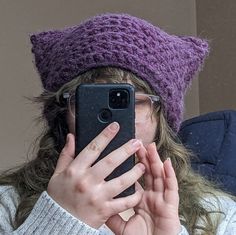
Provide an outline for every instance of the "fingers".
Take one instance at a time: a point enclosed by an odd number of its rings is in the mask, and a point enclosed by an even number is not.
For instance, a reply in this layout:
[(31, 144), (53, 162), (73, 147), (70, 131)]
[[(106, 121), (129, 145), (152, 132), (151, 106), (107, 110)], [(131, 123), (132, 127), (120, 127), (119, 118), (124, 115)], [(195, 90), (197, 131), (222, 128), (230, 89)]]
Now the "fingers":
[(113, 214), (116, 214), (124, 211), (128, 209), (133, 208), (141, 201), (143, 192), (142, 188), (138, 188), (134, 194), (128, 196), (115, 199), (114, 199), (109, 202), (109, 206), (113, 212)]
[(162, 162), (157, 151), (155, 143), (151, 143), (153, 144), (148, 145), (147, 150), (147, 154), (150, 166), (151, 172), (153, 179), (153, 190), (157, 192), (163, 192), (165, 187), (163, 179), (164, 177), (163, 163)]
[(178, 203), (178, 184), (176, 176), (174, 170), (172, 166), (171, 161), (172, 160), (168, 159), (164, 162), (165, 180), (165, 194), (164, 196), (166, 201), (169, 202), (177, 201)]
[(59, 174), (67, 168), (71, 163), (74, 159), (75, 145), (75, 140), (74, 135), (69, 133), (67, 136), (66, 143), (58, 159), (58, 160), (55, 171), (54, 170), (54, 175), (57, 174)]
[(90, 167), (95, 161), (113, 138), (114, 138), (117, 133), (119, 129), (119, 124), (116, 122), (114, 122), (109, 125), (96, 137), (81, 151), (75, 159), (73, 163), (74, 166), (75, 164), (75, 167), (79, 167), (86, 168)]
[(116, 214), (118, 215), (115, 215), (111, 217), (107, 220), (106, 224), (114, 233), (115, 234), (123, 234), (123, 231), (125, 227), (126, 223), (127, 222), (123, 220), (120, 215)]
[(173, 202), (178, 203), (178, 184), (174, 169), (173, 168), (170, 159), (166, 160), (163, 164), (156, 149), (156, 145), (153, 143), (147, 147), (148, 159), (150, 166), (151, 172), (153, 179), (153, 191), (158, 192), (163, 195), (163, 198), (166, 202), (173, 203)]
[(142, 187), (138, 181), (136, 182), (135, 183), (135, 187), (136, 191), (139, 191), (143, 193), (144, 191), (143, 187)]
[[(105, 188), (107, 195), (109, 195), (109, 199), (111, 199), (113, 198), (122, 192), (130, 186), (134, 184), (143, 174), (145, 171), (145, 167), (142, 163), (138, 163), (129, 171), (118, 177), (107, 182)], [(140, 190), (142, 189), (138, 188), (139, 191), (142, 191)]]
[(139, 160), (143, 165), (144, 163), (145, 168), (144, 179), (145, 189), (148, 190), (152, 189), (153, 185), (153, 178), (152, 176), (149, 162), (147, 158), (147, 152), (144, 146), (142, 146), (136, 153), (136, 155)]
[(119, 148), (115, 150), (95, 164), (92, 171), (94, 175), (96, 175), (98, 180), (104, 179), (113, 172), (115, 168), (116, 168), (127, 159), (132, 155), (140, 148), (142, 144), (141, 141), (134, 139), (132, 139), (123, 145)]
[[(136, 181), (135, 186), (136, 191), (139, 191), (143, 196), (144, 190), (140, 183), (138, 181), (137, 183)], [(134, 212), (138, 214), (138, 210), (141, 209), (137, 207), (137, 205), (133, 208), (134, 210)]]

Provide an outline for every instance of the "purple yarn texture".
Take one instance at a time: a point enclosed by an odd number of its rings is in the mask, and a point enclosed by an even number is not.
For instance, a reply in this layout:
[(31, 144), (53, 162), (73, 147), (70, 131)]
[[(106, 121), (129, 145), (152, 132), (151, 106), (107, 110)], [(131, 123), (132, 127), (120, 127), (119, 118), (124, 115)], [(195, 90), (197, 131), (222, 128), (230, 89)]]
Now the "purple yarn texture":
[(51, 91), (56, 91), (64, 84), (75, 78), (79, 75), (93, 68), (105, 66), (112, 66), (121, 68), (132, 72), (149, 84), (161, 98), (164, 111), (169, 125), (174, 131), (178, 131), (183, 118), (184, 100), (184, 95), (196, 73), (202, 69), (204, 61), (209, 52), (209, 47), (207, 41), (196, 37), (170, 35), (159, 28), (144, 20), (125, 14), (102, 14), (89, 19), (79, 25), (59, 30), (54, 30), (31, 35), (32, 51), (35, 57), (35, 63), (41, 78), (44, 89)]

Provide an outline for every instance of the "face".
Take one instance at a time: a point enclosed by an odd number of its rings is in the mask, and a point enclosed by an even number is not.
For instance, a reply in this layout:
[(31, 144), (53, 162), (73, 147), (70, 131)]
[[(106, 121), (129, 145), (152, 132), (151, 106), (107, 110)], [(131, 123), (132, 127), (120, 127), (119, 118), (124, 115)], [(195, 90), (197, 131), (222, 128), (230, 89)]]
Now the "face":
[(146, 146), (154, 141), (155, 136), (157, 128), (157, 118), (153, 116), (148, 119), (148, 121), (144, 122), (136, 123), (135, 126), (135, 134), (136, 138), (142, 140), (142, 141), (145, 147)]
[[(146, 121), (135, 123), (135, 137), (138, 139), (142, 140), (142, 141), (145, 147), (146, 146), (152, 142), (154, 141), (155, 136), (157, 128), (157, 125), (158, 121), (156, 116), (154, 115), (156, 114), (152, 114)], [(69, 131), (74, 134), (75, 134), (75, 119), (73, 115), (69, 112), (68, 111), (67, 118), (67, 124), (68, 122)]]

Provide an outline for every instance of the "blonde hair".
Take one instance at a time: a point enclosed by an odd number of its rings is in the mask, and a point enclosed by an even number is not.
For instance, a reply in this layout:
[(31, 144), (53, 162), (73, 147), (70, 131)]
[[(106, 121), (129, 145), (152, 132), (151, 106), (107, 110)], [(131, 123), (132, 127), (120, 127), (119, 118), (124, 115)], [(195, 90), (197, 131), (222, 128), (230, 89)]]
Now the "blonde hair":
[[(66, 122), (67, 105), (61, 96), (65, 92), (73, 92), (80, 83), (92, 83), (100, 81), (104, 81), (116, 83), (131, 81), (137, 89), (149, 94), (155, 94), (149, 85), (130, 72), (121, 69), (108, 67), (93, 69), (77, 77), (63, 86), (56, 93), (45, 91), (33, 101), (42, 105), (42, 120), (46, 120), (44, 129), (37, 142), (36, 157), (24, 165), (6, 172), (0, 176), (0, 184), (5, 185), (14, 185), (20, 196), (20, 201), (16, 214), (14, 226), (17, 228), (23, 223), (30, 213), (35, 203), (43, 191), (47, 189), (47, 185), (54, 171), (58, 157), (65, 143), (66, 135), (69, 131)], [(158, 122), (158, 128), (155, 140), (159, 153), (163, 161), (167, 158), (171, 158), (172, 163), (175, 170), (179, 185), (180, 204), (179, 205), (179, 214), (182, 222), (192, 235), (201, 230), (201, 234), (215, 234), (218, 221), (212, 219), (212, 213), (220, 215), (219, 207), (212, 211), (207, 211), (203, 205), (204, 198), (209, 195), (216, 198), (222, 193), (214, 188), (212, 184), (197, 174), (193, 172), (190, 166), (190, 160), (191, 154), (180, 142), (176, 134), (171, 130), (166, 121), (162, 108), (159, 108), (156, 113)], [(199, 220), (204, 221), (199, 225)]]

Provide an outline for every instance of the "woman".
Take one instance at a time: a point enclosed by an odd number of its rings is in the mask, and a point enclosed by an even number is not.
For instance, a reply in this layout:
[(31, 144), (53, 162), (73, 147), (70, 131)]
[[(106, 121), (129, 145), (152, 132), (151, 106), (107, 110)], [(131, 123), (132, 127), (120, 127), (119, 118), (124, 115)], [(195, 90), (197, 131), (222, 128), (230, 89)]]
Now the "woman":
[[(0, 229), (1, 233), (28, 234), (140, 234), (235, 234), (236, 206), (235, 201), (213, 188), (211, 184), (191, 171), (189, 163), (190, 154), (178, 140), (177, 133), (182, 120), (184, 95), (194, 76), (200, 69), (208, 53), (208, 43), (202, 39), (191, 37), (180, 37), (169, 34), (143, 20), (124, 14), (104, 14), (90, 19), (77, 26), (60, 30), (44, 32), (31, 36), (36, 65), (44, 88), (43, 93), (35, 100), (43, 105), (42, 117), (46, 119), (45, 130), (40, 139), (36, 158), (18, 169), (1, 175), (1, 216)], [(128, 142), (94, 165), (93, 163), (119, 130), (119, 124), (115, 122), (106, 127), (82, 152), (75, 156), (75, 133), (73, 93), (80, 83), (100, 83), (102, 82), (122, 83), (126, 82), (135, 86), (137, 95), (145, 96), (149, 109), (148, 114), (136, 121), (136, 138)], [(137, 157), (137, 164), (126, 174), (107, 182), (103, 179), (134, 152)], [(132, 195), (122, 198), (113, 198), (134, 183), (136, 184), (136, 192)], [(141, 176), (143, 180), (142, 187), (138, 182)], [(160, 98), (160, 102), (151, 98), (152, 96)], [(124, 219), (125, 212), (129, 219)], [(64, 95), (70, 93), (69, 97)]]

